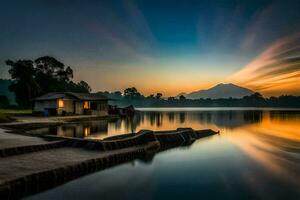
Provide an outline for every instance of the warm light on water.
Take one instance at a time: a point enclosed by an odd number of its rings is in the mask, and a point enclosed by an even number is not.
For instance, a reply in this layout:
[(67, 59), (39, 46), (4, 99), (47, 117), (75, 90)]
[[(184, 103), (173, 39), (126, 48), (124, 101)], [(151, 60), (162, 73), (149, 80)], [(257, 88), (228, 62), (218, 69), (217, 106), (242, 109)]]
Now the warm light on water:
[(99, 138), (125, 132), (138, 131), (142, 129), (161, 130), (168, 130), (180, 127), (191, 127), (195, 129), (211, 128), (215, 130), (220, 130), (220, 134), (197, 141), (188, 147), (181, 147), (156, 154), (153, 160), (146, 162), (137, 160), (130, 163), (121, 165), (104, 171), (100, 171), (82, 178), (75, 180), (43, 193), (33, 196), (33, 199), (54, 199), (58, 197), (69, 198), (74, 194), (79, 199), (93, 198), (110, 199), (140, 199), (141, 195), (146, 199), (196, 199), (200, 197), (207, 199), (300, 199), (300, 111), (292, 110), (258, 110), (224, 109), (220, 110), (214, 109), (197, 110), (193, 109), (162, 109), (158, 110), (144, 110), (131, 119), (126, 119), (105, 123), (101, 122), (101, 126), (91, 126), (89, 138)]

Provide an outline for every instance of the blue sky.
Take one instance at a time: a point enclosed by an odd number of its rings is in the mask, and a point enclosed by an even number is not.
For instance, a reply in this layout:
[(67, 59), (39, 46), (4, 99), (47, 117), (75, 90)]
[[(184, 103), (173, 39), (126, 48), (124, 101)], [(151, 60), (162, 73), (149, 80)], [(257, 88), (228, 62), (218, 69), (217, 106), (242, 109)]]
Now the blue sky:
[(209, 87), (220, 82), (226, 82), (230, 76), (244, 67), (268, 48), (273, 43), (282, 38), (299, 31), (300, 13), (300, 1), (295, 0), (287, 1), (254, 0), (248, 1), (233, 1), (229, 0), (219, 1), (198, 1), (194, 0), (176, 1), (166, 0), (162, 1), (150, 0), (123, 1), (119, 0), (95, 1), (66, 1), (50, 0), (40, 1), (30, 0), (26, 1), (1, 1), (0, 24), (0, 63), (1, 77), (8, 77), (7, 68), (3, 62), (7, 59), (32, 59), (45, 55), (51, 55), (69, 65), (75, 70), (75, 80), (85, 80), (90, 83), (94, 91), (103, 90), (122, 90), (127, 87), (135, 86), (145, 94), (160, 92), (168, 96), (176, 94), (183, 91), (188, 92)]

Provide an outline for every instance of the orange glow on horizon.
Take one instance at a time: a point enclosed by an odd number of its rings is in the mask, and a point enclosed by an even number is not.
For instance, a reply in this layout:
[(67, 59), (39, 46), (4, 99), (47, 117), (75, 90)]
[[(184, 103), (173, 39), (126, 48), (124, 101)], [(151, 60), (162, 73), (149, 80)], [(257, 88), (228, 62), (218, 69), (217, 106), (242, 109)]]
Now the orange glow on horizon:
[(175, 84), (174, 85), (170, 85), (166, 84), (166, 86), (162, 87), (163, 86), (149, 87), (141, 87), (137, 89), (143, 94), (147, 96), (147, 95), (154, 94), (154, 95), (159, 92), (163, 94), (163, 97), (176, 96), (180, 93), (185, 92), (185, 93), (189, 93), (194, 92), (200, 90), (204, 90), (214, 86), (216, 84), (206, 83), (207, 84), (202, 83), (204, 84), (190, 85), (179, 85), (179, 86)]
[[(162, 93), (164, 97), (175, 96), (183, 92), (188, 93), (204, 89), (207, 89), (224, 81), (226, 69), (224, 68), (213, 71), (210, 69), (219, 65), (219, 63), (213, 65), (213, 67), (208, 67), (199, 60), (188, 60), (183, 58), (182, 62), (186, 60), (186, 64), (177, 64), (174, 60), (166, 63), (162, 63), (158, 60), (154, 59), (150, 61), (138, 61), (129, 66), (122, 66), (112, 63), (99, 63), (95, 64), (93, 70), (84, 70), (78, 69), (79, 73), (75, 73), (75, 80), (88, 80), (88, 82), (92, 87), (94, 92), (101, 91), (119, 91), (123, 92), (125, 88), (134, 87), (141, 93), (146, 96), (151, 94)], [(104, 71), (100, 68), (105, 64), (117, 69), (118, 70), (110, 70)], [(194, 69), (187, 69), (184, 65), (188, 66), (193, 65)], [(101, 74), (101, 84), (99, 84), (98, 75)]]

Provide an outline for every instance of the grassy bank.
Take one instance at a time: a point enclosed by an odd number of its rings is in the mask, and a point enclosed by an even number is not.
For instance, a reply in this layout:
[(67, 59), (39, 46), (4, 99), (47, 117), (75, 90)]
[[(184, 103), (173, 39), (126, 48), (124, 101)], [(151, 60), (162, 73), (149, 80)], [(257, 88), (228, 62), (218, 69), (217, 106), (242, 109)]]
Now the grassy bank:
[(0, 123), (5, 123), (15, 121), (14, 118), (14, 116), (21, 115), (25, 115), (33, 113), (31, 109), (20, 109), (14, 108), (16, 109), (0, 109)]

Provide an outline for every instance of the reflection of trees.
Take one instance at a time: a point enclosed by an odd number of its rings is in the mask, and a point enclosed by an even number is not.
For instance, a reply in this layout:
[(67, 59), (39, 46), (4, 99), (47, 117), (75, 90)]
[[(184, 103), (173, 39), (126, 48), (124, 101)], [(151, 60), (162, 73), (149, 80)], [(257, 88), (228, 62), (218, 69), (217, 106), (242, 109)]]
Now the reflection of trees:
[(194, 114), (197, 115), (197, 119), (202, 122), (213, 124), (219, 127), (230, 128), (234, 128), (242, 126), (247, 124), (256, 123), (260, 122), (262, 119), (262, 111), (236, 111), (230, 110), (232, 111), (208, 111), (198, 112)]
[(221, 128), (236, 128), (244, 125), (261, 122), (262, 118), (262, 111), (255, 111), (247, 110), (249, 111), (237, 110), (227, 111), (208, 111), (186, 112), (140, 112), (136, 113), (133, 117), (129, 117), (120, 119), (115, 122), (109, 122), (117, 129), (121, 130), (121, 124), (124, 123), (125, 129), (128, 132), (136, 132), (137, 128), (141, 126), (145, 122), (149, 122), (152, 127), (160, 127), (164, 126), (164, 122), (169, 124), (180, 123), (187, 123), (188, 127), (189, 120), (193, 120), (193, 123), (198, 122), (204, 124), (210, 124), (215, 125)]
[(174, 120), (174, 116), (175, 116), (174, 112), (171, 112), (167, 113), (169, 121), (170, 122), (172, 122), (173, 124)]
[(142, 115), (138, 113), (137, 112), (134, 116), (130, 116), (119, 119), (113, 122), (110, 122), (110, 125), (114, 127), (116, 130), (120, 130), (122, 128), (122, 124), (124, 124), (124, 129), (125, 127), (126, 132), (130, 132), (131, 133), (136, 132), (137, 128), (144, 120), (144, 115)]
[(163, 114), (160, 112), (145, 112), (147, 113), (143, 113), (145, 114), (147, 119), (149, 119), (151, 126), (152, 126), (156, 125), (154, 126), (158, 127), (162, 126), (163, 120)]
[(244, 121), (247, 122), (253, 123), (254, 122), (261, 122), (263, 117), (262, 114), (263, 116), (263, 112), (261, 111), (246, 111), (248, 112), (244, 112)]
[(133, 117), (129, 116), (131, 117), (126, 117), (121, 119), (124, 124), (126, 131), (132, 133), (134, 132), (133, 123)]
[(127, 117), (126, 119), (126, 123), (129, 128), (130, 126), (130, 130), (132, 133), (136, 132), (138, 126), (141, 122), (143, 119), (140, 117), (143, 115), (137, 114), (136, 115)]
[(121, 129), (122, 125), (122, 120), (120, 119), (117, 120), (109, 122), (109, 124), (113, 127), (115, 127), (113, 128), (117, 130)]
[(132, 118), (131, 121), (132, 125), (131, 123), (132, 131), (132, 132), (136, 132), (137, 128), (139, 125), (140, 124), (141, 124), (143, 120), (142, 115), (138, 114), (135, 115), (130, 118)]
[[(145, 119), (150, 121), (151, 126), (159, 127), (163, 126), (163, 115), (166, 115), (169, 123), (175, 123), (175, 119), (180, 120), (176, 122), (183, 123), (188, 122), (187, 119), (190, 119), (198, 121), (202, 123), (213, 124), (219, 127), (230, 128), (234, 128), (248, 124), (261, 122), (262, 118), (262, 111), (245, 111), (239, 110), (235, 111), (210, 111), (188, 112), (169, 112), (165, 113), (161, 112), (143, 112), (139, 113), (140, 119), (142, 115)], [(136, 126), (139, 126), (140, 122), (139, 124), (138, 120)]]
[[(84, 137), (84, 128), (89, 128), (91, 135), (100, 134), (107, 134), (108, 124), (117, 131), (125, 128), (125, 132), (136, 132), (138, 127), (143, 128), (141, 124), (151, 125), (154, 129), (160, 127), (165, 128), (171, 124), (180, 126), (180, 124), (185, 123), (188, 127), (190, 122), (192, 128), (192, 124), (205, 124), (214, 125), (221, 128), (235, 128), (250, 124), (258, 123), (262, 121), (263, 115), (263, 111), (253, 110), (226, 110), (220, 111), (198, 111), (188, 112), (184, 111), (178, 112), (174, 111), (170, 112), (138, 112), (132, 117), (128, 117), (117, 120), (113, 122), (108, 122), (105, 120), (98, 120), (78, 123), (47, 129), (47, 133), (54, 134), (63, 134), (70, 137)], [(283, 120), (300, 119), (300, 111), (277, 111), (268, 111), (271, 120)]]
[(270, 116), (271, 120), (277, 120), (275, 119), (286, 120), (291, 120), (300, 119), (300, 110), (285, 110), (287, 111), (279, 110), (281, 111), (277, 110), (273, 110), (275, 111), (270, 111)]
[(157, 116), (158, 116), (156, 121), (156, 125), (157, 127), (161, 127), (163, 123), (163, 116), (160, 112)]
[(185, 112), (181, 112), (180, 111), (179, 116), (180, 123), (184, 123), (185, 121), (186, 113)]

